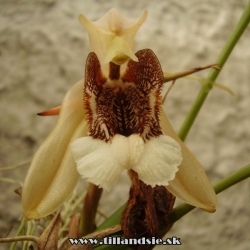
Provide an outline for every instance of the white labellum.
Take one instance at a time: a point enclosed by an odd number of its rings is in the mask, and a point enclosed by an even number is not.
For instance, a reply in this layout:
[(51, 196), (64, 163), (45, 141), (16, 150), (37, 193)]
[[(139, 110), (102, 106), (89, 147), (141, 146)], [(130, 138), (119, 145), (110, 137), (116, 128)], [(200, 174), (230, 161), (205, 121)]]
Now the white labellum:
[(117, 182), (122, 172), (126, 169), (132, 169), (137, 172), (140, 180), (153, 187), (156, 185), (168, 185), (168, 182), (174, 179), (175, 175), (182, 160), (181, 148), (178, 142), (166, 135), (161, 135), (158, 137), (152, 138), (145, 143), (139, 134), (133, 134), (127, 137), (118, 134), (113, 137), (111, 142), (107, 143), (101, 140), (90, 137), (89, 136), (80, 138), (71, 144), (71, 149), (75, 160), (77, 164), (77, 169), (80, 175), (85, 178), (90, 182), (103, 188), (109, 191)]

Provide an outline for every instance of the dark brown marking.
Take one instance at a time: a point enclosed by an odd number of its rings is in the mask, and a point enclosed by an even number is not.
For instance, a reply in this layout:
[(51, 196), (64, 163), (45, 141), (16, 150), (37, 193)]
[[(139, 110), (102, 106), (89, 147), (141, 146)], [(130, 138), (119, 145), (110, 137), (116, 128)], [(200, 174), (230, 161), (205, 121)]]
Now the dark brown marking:
[(120, 134), (125, 136), (129, 136), (136, 133), (141, 135), (144, 141), (162, 134), (159, 119), (159, 114), (161, 103), (161, 98), (160, 94), (163, 82), (163, 75), (159, 61), (153, 52), (147, 49), (136, 52), (139, 62), (128, 61), (127, 69), (122, 78), (117, 79), (118, 75), (118, 68), (121, 66), (110, 63), (111, 66), (110, 77), (114, 79), (106, 79), (101, 72), (101, 67), (97, 57), (93, 52), (89, 54), (86, 64), (85, 77), (84, 100), (84, 107), (86, 110), (86, 116), (89, 127), (90, 136), (109, 142), (115, 134)]
[(112, 62), (110, 62), (109, 77), (111, 80), (118, 80), (120, 77), (120, 65), (118, 65)]
[(139, 238), (144, 237), (148, 238), (155, 237), (159, 237), (159, 231), (162, 226), (168, 226), (169, 222), (167, 217), (172, 210), (175, 201), (175, 197), (163, 186), (157, 186), (153, 188), (149, 185), (147, 185), (140, 180), (137, 173), (132, 170), (129, 171), (132, 184), (129, 199), (126, 207), (123, 212), (121, 220), (121, 227), (123, 231), (125, 238)]

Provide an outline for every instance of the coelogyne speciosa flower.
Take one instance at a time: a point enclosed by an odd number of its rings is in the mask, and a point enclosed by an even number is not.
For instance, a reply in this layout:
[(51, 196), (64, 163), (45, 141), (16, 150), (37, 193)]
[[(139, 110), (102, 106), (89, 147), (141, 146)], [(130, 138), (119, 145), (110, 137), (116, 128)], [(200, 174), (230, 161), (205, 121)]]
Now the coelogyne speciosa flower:
[[(86, 62), (85, 78), (77, 83), (69, 90), (64, 99), (61, 106), (58, 120), (53, 130), (37, 151), (33, 159), (24, 184), (22, 195), (22, 200), (24, 212), (28, 220), (43, 217), (57, 210), (70, 195), (74, 189), (80, 175), (90, 182), (107, 190), (111, 189), (118, 181), (121, 173), (125, 170), (129, 170), (133, 185), (134, 193), (144, 192), (143, 199), (150, 194), (154, 197), (164, 197), (165, 187), (175, 196), (190, 204), (198, 207), (209, 212), (214, 212), (216, 205), (216, 196), (200, 164), (178, 137), (169, 122), (162, 108), (161, 90), (163, 83), (163, 74), (159, 61), (153, 52), (149, 49), (141, 50), (134, 54), (134, 38), (137, 31), (146, 18), (147, 12), (143, 12), (140, 18), (136, 20), (124, 17), (113, 8), (104, 17), (93, 23), (81, 14), (79, 20), (89, 34), (91, 50)], [(134, 190), (137, 184), (142, 188), (138, 191)], [(125, 213), (132, 212), (132, 205)], [(84, 89), (84, 97), (82, 97), (82, 89)]]

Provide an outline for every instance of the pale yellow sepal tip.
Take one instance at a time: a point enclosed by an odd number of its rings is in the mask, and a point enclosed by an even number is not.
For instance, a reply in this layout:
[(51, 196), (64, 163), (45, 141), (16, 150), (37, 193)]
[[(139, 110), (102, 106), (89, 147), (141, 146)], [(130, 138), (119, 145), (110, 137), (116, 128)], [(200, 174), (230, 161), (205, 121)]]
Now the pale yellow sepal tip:
[(35, 210), (26, 210), (25, 212), (24, 210), (24, 215), (27, 221), (28, 220), (33, 220), (41, 217), (37, 211)]
[(111, 42), (106, 55), (104, 59), (104, 63), (107, 63), (112, 62), (116, 64), (121, 65), (127, 62), (127, 61), (131, 59), (134, 61), (138, 62), (138, 59), (133, 52), (129, 46), (126, 42), (122, 37), (115, 37)]

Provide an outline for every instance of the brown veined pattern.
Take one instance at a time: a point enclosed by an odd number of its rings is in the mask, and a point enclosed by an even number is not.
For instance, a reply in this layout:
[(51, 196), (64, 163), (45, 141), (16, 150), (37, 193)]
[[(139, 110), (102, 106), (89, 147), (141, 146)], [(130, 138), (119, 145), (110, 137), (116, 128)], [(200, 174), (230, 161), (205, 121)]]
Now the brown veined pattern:
[[(123, 76), (110, 79), (106, 78), (102, 75), (100, 63), (94, 52), (90, 53), (87, 59), (85, 77), (84, 100), (84, 106), (89, 127), (89, 135), (94, 138), (103, 140), (107, 142), (112, 140), (112, 137), (116, 134), (120, 134), (124, 136), (129, 136), (132, 134), (140, 134), (145, 142), (152, 137), (156, 137), (162, 134), (159, 121), (159, 113), (161, 102), (160, 92), (163, 84), (163, 75), (159, 61), (153, 52), (148, 49), (137, 51), (136, 55), (140, 62), (135, 62), (131, 60), (127, 63), (127, 68)], [(117, 70), (116, 66), (109, 69)], [(118, 75), (111, 72), (110, 75)]]

